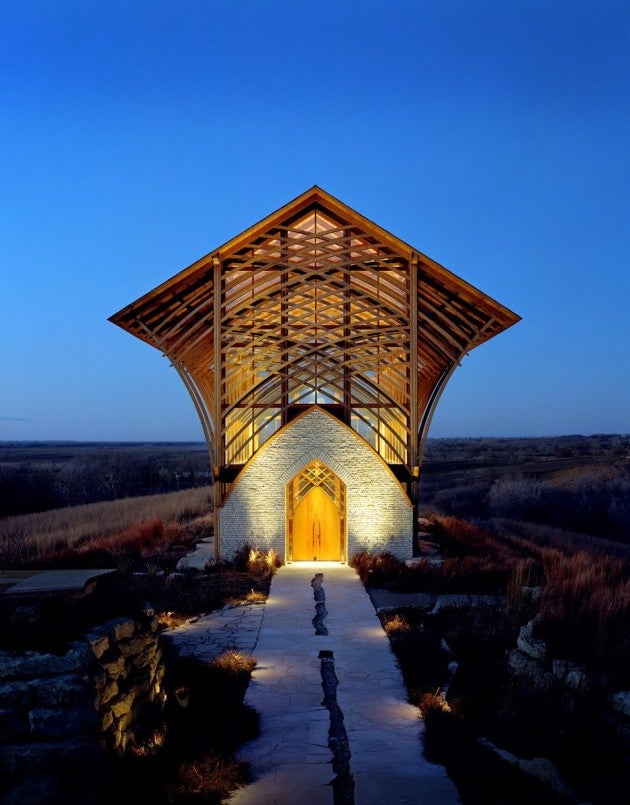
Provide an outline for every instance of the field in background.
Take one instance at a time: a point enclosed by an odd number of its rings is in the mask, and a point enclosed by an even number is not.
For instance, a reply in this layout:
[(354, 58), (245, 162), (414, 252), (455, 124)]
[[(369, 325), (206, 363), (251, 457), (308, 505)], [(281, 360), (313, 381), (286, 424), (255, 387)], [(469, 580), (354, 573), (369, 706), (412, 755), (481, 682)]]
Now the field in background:
[(140, 523), (160, 523), (160, 530), (166, 524), (181, 524), (208, 515), (211, 509), (210, 487), (199, 487), (176, 492), (96, 503), (0, 519), (0, 567), (16, 567), (23, 563), (46, 558), (54, 548), (58, 550), (90, 542), (126, 531)]
[[(420, 509), (474, 521), (501, 538), (516, 536), (549, 548), (583, 549), (608, 554), (627, 555), (630, 538), (630, 434), (536, 438), (429, 439), (422, 467), (419, 491)], [(83, 541), (114, 534), (141, 522), (181, 523), (210, 512), (208, 459), (204, 444), (197, 443), (0, 443), (0, 565), (19, 565), (20, 546), (31, 546), (27, 552), (32, 558), (34, 546), (74, 546)]]
[(513, 439), (429, 439), (421, 471), (419, 497), (421, 508), (481, 522), (500, 531), (518, 531), (523, 536), (553, 547), (559, 542), (581, 547), (585, 536), (599, 538), (602, 551), (616, 550), (615, 543), (630, 544), (630, 434)]
[(211, 479), (206, 446), (201, 443), (148, 443), (0, 442), (0, 518), (10, 516), (117, 499), (157, 494), (208, 485)]

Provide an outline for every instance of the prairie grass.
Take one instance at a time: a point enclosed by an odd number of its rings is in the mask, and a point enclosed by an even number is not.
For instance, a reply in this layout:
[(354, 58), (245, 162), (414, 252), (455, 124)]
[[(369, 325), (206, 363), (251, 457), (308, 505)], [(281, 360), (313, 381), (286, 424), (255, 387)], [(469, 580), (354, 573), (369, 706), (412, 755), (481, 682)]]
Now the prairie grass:
[(627, 681), (630, 674), (630, 563), (616, 557), (596, 557), (584, 551), (568, 556), (556, 550), (547, 550), (542, 553), (545, 578), (540, 604), (540, 618), (537, 624), (537, 633), (546, 640), (552, 655), (612, 670)]
[(528, 558), (540, 554), (540, 549), (520, 539), (511, 540), (499, 539), (490, 532), (464, 520), (449, 516), (433, 515), (432, 537), (440, 543), (444, 559), (440, 564), (425, 559), (408, 566), (388, 553), (372, 554), (365, 552), (354, 555), (350, 563), (356, 569), (364, 584), (371, 587), (386, 587), (403, 591), (450, 592), (475, 593), (504, 593), (517, 561), (524, 557)]
[[(129, 498), (113, 501), (96, 503), (13, 517), (0, 520), (0, 564), (5, 567), (17, 567), (23, 564), (40, 561), (45, 562), (52, 554), (90, 542), (94, 551), (97, 547), (108, 550), (129, 541), (141, 543), (147, 539), (147, 523), (155, 524), (159, 520), (168, 534), (170, 524), (187, 522), (208, 513), (211, 506), (208, 486), (153, 496)], [(132, 532), (139, 522), (142, 526), (134, 536)], [(155, 526), (153, 538), (158, 537)]]
[(563, 552), (572, 551), (586, 551), (594, 555), (630, 557), (630, 544), (589, 535), (567, 529), (529, 521), (517, 520), (506, 518), (492, 518), (491, 527), (498, 538), (514, 543), (520, 539), (524, 540), (532, 551), (534, 545), (539, 547), (541, 552), (543, 548), (554, 548)]
[(385, 615), (382, 620), (384, 630), (388, 635), (396, 633), (402, 633), (407, 632), (412, 628), (407, 618), (399, 612), (388, 615), (390, 616)]
[(212, 666), (217, 669), (228, 673), (235, 674), (245, 673), (250, 674), (254, 669), (256, 665), (256, 660), (251, 656), (236, 650), (226, 650), (211, 662)]

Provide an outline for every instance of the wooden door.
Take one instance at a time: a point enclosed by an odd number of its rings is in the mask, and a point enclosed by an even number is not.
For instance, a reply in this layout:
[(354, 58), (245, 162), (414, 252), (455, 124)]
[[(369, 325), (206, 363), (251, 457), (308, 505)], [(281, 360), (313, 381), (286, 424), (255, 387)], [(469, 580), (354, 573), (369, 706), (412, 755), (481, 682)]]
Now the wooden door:
[(312, 560), (333, 561), (340, 561), (340, 518), (336, 505), (321, 487), (317, 486), (312, 488), (296, 507), (293, 516), (293, 560), (298, 561)]
[(319, 460), (315, 460), (301, 471), (287, 486), (288, 555), (292, 561), (343, 561), (345, 557), (345, 485), (331, 470)]

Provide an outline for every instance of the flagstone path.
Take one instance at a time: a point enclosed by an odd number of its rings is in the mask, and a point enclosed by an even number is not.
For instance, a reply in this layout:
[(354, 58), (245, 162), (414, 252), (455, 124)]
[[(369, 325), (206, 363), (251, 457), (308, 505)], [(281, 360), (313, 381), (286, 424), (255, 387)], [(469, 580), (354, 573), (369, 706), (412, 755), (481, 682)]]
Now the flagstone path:
[[(354, 805), (417, 805), (448, 805), (461, 801), (444, 767), (427, 762), (422, 753), (423, 722), (419, 719), (418, 710), (407, 702), (401, 674), (368, 595), (354, 570), (336, 563), (295, 563), (280, 568), (274, 577), (267, 603), (224, 609), (171, 632), (171, 638), (183, 653), (210, 659), (228, 647), (254, 654), (257, 663), (245, 700), (259, 712), (261, 720), (261, 735), (241, 749), (239, 758), (250, 763), (254, 782), (234, 792), (229, 801), (234, 805), (295, 805), (300, 802)], [(325, 599), (324, 634), (316, 634), (313, 578), (320, 572)]]

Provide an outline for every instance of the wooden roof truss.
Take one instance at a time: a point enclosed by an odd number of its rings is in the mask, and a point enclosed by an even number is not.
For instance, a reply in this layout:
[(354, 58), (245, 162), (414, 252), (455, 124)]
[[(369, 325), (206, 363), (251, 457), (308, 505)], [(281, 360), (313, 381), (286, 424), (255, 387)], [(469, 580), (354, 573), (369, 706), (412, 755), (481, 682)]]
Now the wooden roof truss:
[(465, 353), (517, 321), (519, 317), (320, 189), (315, 187), (112, 317), (112, 321), (161, 350), (178, 371), (193, 400), (203, 425), (217, 479), (229, 480), (279, 428), (308, 405), (327, 407), (360, 434), (411, 488), (434, 408), (445, 384)]

